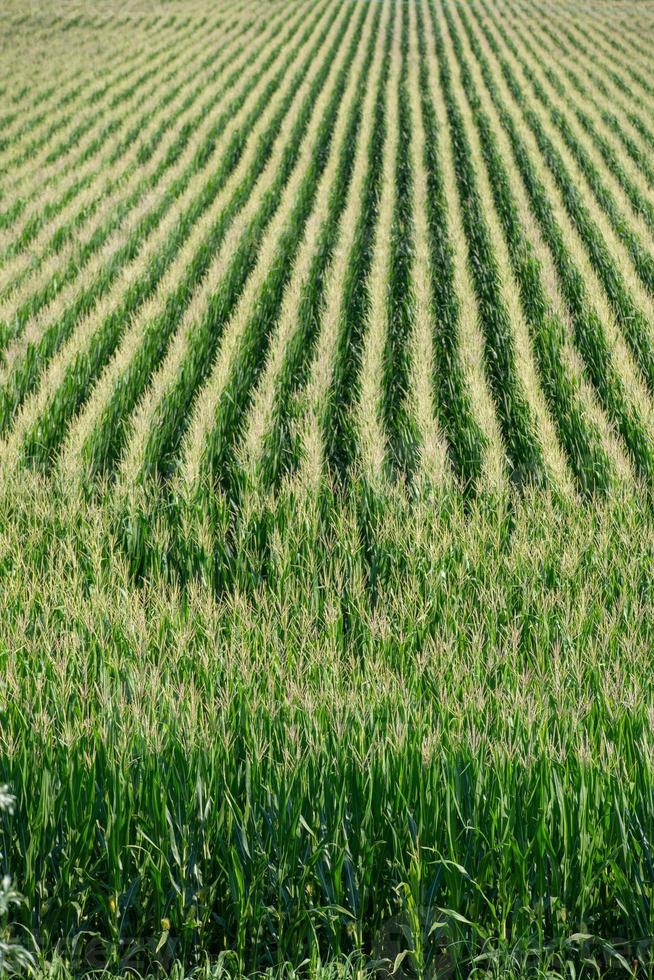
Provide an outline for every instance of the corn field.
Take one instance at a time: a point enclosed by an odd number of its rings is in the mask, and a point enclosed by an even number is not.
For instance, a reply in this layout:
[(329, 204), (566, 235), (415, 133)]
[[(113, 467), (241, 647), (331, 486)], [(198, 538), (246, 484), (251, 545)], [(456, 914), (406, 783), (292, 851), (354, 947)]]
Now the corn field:
[(428, 980), (439, 977), (654, 977), (654, 2), (648, 0), (258, 0), (4, 0), (0, 18), (0, 780), (7, 803), (0, 815), (0, 948), (18, 973), (56, 980), (81, 976)]

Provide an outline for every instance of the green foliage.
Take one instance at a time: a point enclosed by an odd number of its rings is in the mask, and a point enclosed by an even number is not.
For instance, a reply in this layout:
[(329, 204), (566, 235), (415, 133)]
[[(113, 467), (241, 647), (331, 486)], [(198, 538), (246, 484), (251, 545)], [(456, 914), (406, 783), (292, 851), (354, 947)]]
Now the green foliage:
[(480, 197), (468, 139), (460, 109), (456, 103), (450, 71), (439, 26), (430, 2), (441, 85), (448, 116), (457, 184), (468, 248), (468, 263), (477, 298), (479, 317), (485, 337), (485, 371), (494, 397), (509, 464), (511, 480), (520, 485), (527, 483), (542, 484), (546, 479), (542, 453), (527, 400), (516, 374), (512, 326), (501, 293), (499, 271)]
[(221, 550), (227, 513), (199, 511), (181, 499), (167, 512), (171, 526), (185, 528), (181, 543), (203, 539), (205, 554), (180, 553), (160, 512), (150, 525), (148, 579), (137, 589), (107, 518), (118, 505), (109, 497), (92, 503), (25, 477), (21, 487), (7, 487), (0, 501), (2, 540), (2, 771), (14, 788), (20, 818), (3, 827), (3, 846), (28, 902), (15, 914), (38, 932), (44, 956), (58, 947), (74, 959), (91, 941), (117, 969), (123, 944), (139, 939), (153, 960), (164, 920), (177, 957), (187, 964), (229, 948), (241, 972), (361, 956), (445, 957), (465, 973), (477, 955), (547, 958), (579, 932), (622, 944), (623, 952), (647, 959), (647, 948), (637, 944), (652, 932), (652, 768), (650, 752), (653, 530), (647, 508), (618, 498), (580, 510), (540, 494), (463, 504), (456, 494), (410, 505), (398, 488), (386, 499), (353, 485), (349, 495), (250, 500), (231, 529), (231, 554)]
[[(25, 0), (7, 0), (1, 9), (0, 284), (4, 362), (0, 391), (0, 972), (60, 980), (88, 976), (301, 980), (654, 976), (654, 680), (653, 354), (651, 326), (633, 296), (632, 275), (654, 293), (651, 99), (647, 48), (606, 4), (582, 11), (533, 5), (540, 30), (526, 31), (520, 0), (389, 0), (376, 4), (305, 0), (290, 4), (167, 0), (161, 10), (102, 18), (97, 9), (25, 10)], [(416, 284), (422, 274), (431, 362), (414, 399)], [(507, 258), (537, 375), (523, 371), (502, 269)], [(359, 422), (378, 411), (374, 432), (383, 480), (363, 479)], [(370, 312), (385, 303), (374, 369), (365, 375)], [(445, 473), (423, 478), (422, 447), (441, 438)], [(53, 59), (30, 78), (18, 69), (24, 44)], [(478, 317), (481, 352), (463, 348), (461, 316)], [(559, 487), (545, 462), (560, 450), (575, 487)], [(548, 42), (563, 60), (534, 65)], [(387, 256), (388, 282), (370, 279)], [(416, 263), (416, 229), (429, 251)], [(622, 242), (614, 256), (602, 228)], [(539, 431), (542, 403), (553, 424)]]

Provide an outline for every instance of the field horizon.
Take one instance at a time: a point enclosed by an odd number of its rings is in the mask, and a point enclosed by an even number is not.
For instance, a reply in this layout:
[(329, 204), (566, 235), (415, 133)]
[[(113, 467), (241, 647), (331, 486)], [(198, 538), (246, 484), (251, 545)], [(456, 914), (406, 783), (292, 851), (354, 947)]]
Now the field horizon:
[(0, 974), (67, 980), (85, 977), (306, 980), (654, 977), (654, 1), (542, 0), (214, 0), (7, 1), (0, 12), (0, 678)]

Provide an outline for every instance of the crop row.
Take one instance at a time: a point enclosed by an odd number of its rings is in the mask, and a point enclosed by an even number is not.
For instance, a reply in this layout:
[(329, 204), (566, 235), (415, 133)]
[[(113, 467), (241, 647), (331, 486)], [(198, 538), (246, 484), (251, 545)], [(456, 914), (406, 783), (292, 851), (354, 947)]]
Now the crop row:
[[(158, 116), (136, 148), (129, 148), (126, 131), (103, 161), (122, 166), (121, 177), (101, 183), (102, 169), (89, 171), (88, 199), (73, 182), (63, 194), (60, 212), (41, 213), (43, 279), (26, 277), (16, 294), (23, 298), (6, 330), (6, 362), (0, 373), (0, 424), (7, 461), (90, 478), (115, 477), (123, 490), (163, 480), (210, 497), (221, 491), (237, 512), (253, 489), (280, 491), (284, 477), (304, 482), (310, 470), (343, 489), (371, 465), (411, 486), (418, 478), (427, 430), (439, 441), (459, 487), (479, 490), (491, 470), (522, 490), (532, 486), (605, 493), (629, 468), (648, 485), (654, 472), (651, 438), (654, 349), (644, 296), (654, 293), (654, 262), (645, 235), (654, 212), (645, 183), (619, 160), (603, 107), (570, 69), (536, 68), (538, 40), (504, 24), (490, 4), (426, 3), (394, 9), (380, 36), (378, 12), (363, 53), (358, 51), (365, 12), (317, 1), (296, 6), (281, 35), (282, 12), (274, 9), (263, 24), (242, 9), (226, 10), (200, 44), (181, 34), (167, 74), (134, 103), (136, 126), (151, 95)], [(114, 114), (155, 69), (136, 65), (97, 98)], [(381, 66), (367, 128), (363, 126), (364, 82), (381, 43)], [(419, 310), (429, 323), (428, 364), (421, 359)], [(212, 29), (226, 31), (220, 59), (211, 61)], [(198, 74), (180, 78), (200, 51)], [(419, 375), (426, 384), (418, 404), (413, 386)], [(350, 79), (355, 56), (360, 60), (361, 81)], [(636, 140), (619, 120), (618, 140)], [(416, 255), (419, 227), (427, 253)], [(79, 190), (81, 209), (67, 210)], [(584, 194), (576, 183), (578, 172), (588, 183)], [(11, 308), (13, 288), (8, 285), (4, 307)], [(616, 254), (609, 233), (625, 248)]]
[[(236, 129), (225, 147), (220, 145), (219, 139), (281, 48), (281, 42), (247, 81), (240, 92), (212, 122), (211, 127), (203, 142), (195, 149), (190, 161), (169, 184), (165, 194), (158, 198), (155, 206), (138, 220), (125, 242), (119, 246), (107, 267), (101, 270), (97, 280), (81, 292), (74, 304), (67, 308), (64, 316), (52, 323), (12, 364), (10, 376), (2, 389), (3, 403), (2, 426), (6, 425), (10, 417), (36, 383), (43, 368), (74, 330), (81, 316), (92, 310), (100, 298), (109, 288), (120, 270), (144, 250), (144, 236), (154, 230), (165, 215), (171, 213), (171, 230), (161, 245), (156, 240), (144, 272), (129, 286), (121, 305), (110, 310), (100, 328), (106, 335), (106, 342), (90, 352), (91, 362), (79, 370), (89, 371), (92, 378), (97, 369), (94, 364), (102, 365), (114, 347), (129, 318), (152, 292), (200, 215), (211, 204), (238, 161), (246, 135), (268, 103), (270, 96), (281, 79), (297, 48), (293, 47), (250, 109), (241, 128)], [(54, 424), (49, 435), (44, 433), (48, 451), (62, 435), (61, 425)], [(218, 148), (222, 151), (222, 165), (206, 176), (207, 167)], [(181, 215), (170, 209), (190, 190), (191, 198)], [(67, 392), (61, 388), (65, 414), (75, 386)], [(302, 44), (310, 34), (314, 22), (310, 22), (298, 44)], [(54, 405), (49, 408), (50, 414), (58, 411)], [(302, 71), (308, 70), (308, 58)]]
[[(216, 142), (232, 115), (236, 113), (258, 81), (274, 61), (280, 50), (278, 44), (250, 76), (247, 72), (248, 67), (255, 64), (258, 53), (265, 45), (265, 34), (262, 46), (255, 46), (241, 59), (239, 50), (230, 53), (220, 67), (221, 74), (235, 60), (236, 64), (221, 84), (214, 87), (199, 111), (184, 119), (185, 111), (193, 107), (196, 91), (189, 104), (183, 106), (180, 126), (172, 132), (172, 138), (159, 144), (155, 155), (148, 149), (147, 158), (135, 172), (136, 184), (118, 199), (109, 197), (108, 203), (112, 205), (108, 215), (106, 205), (100, 211), (100, 220), (82, 237), (79, 245), (52, 268), (47, 265), (41, 282), (20, 301), (5, 329), (9, 338), (19, 334), (27, 322), (61, 294), (64, 286), (72, 288), (90, 260), (117, 235), (119, 244), (124, 246), (133, 212), (138, 213), (139, 206), (146, 207), (164, 179), (171, 183), (177, 166), (187, 166), (187, 175), (205, 165), (214, 150)], [(226, 94), (245, 77), (239, 96), (230, 101), (215, 120), (211, 114)], [(82, 289), (81, 293), (89, 298), (84, 303), (87, 309), (103, 290), (102, 286)], [(156, 225), (162, 209), (148, 208), (154, 214), (149, 223), (139, 229), (141, 236)], [(46, 246), (46, 253), (57, 246), (59, 236), (68, 234), (65, 224), (54, 231), (52, 245)], [(123, 249), (122, 258), (118, 249), (116, 271), (124, 265), (130, 252)], [(88, 218), (84, 207), (72, 220), (75, 224)], [(110, 273), (105, 279), (105, 289), (114, 279)]]

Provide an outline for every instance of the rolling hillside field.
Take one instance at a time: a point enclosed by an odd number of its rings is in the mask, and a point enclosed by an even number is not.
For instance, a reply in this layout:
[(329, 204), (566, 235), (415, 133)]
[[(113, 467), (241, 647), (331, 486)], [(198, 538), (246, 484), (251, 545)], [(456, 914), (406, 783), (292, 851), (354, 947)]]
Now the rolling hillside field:
[(654, 976), (654, 0), (3, 0), (0, 20), (0, 974), (67, 980), (84, 977), (305, 980)]

